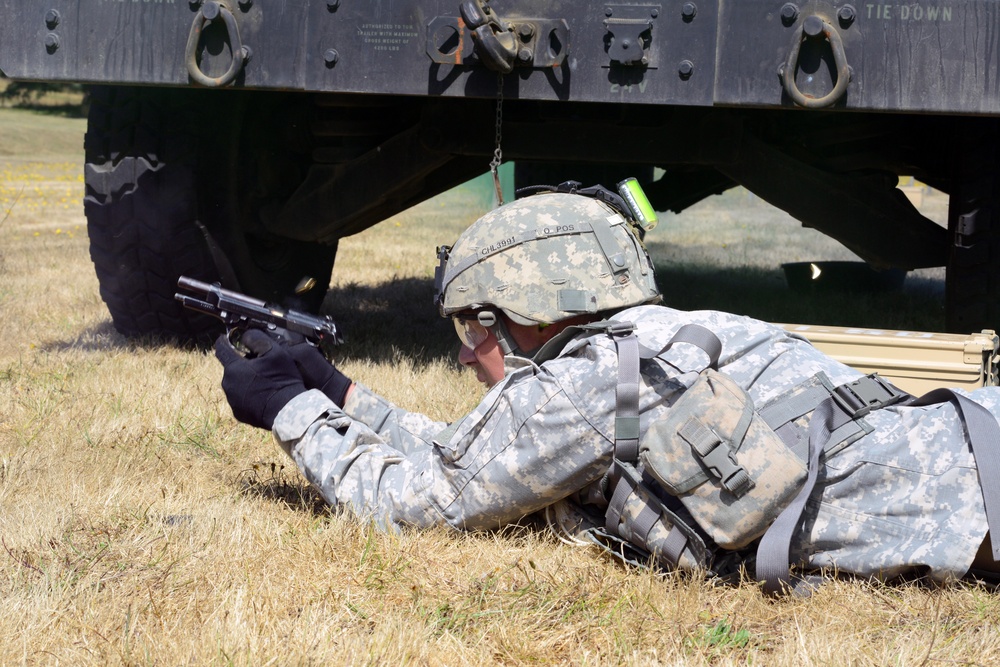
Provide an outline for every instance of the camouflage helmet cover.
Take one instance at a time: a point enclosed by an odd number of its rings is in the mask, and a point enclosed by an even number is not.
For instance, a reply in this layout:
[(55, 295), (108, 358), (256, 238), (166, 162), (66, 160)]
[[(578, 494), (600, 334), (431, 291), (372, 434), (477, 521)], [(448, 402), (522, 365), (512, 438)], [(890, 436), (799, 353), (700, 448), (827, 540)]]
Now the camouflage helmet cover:
[(550, 192), (521, 198), (487, 213), (462, 233), (454, 245), (442, 255), (437, 280), (437, 303), (443, 317), (465, 310), (493, 307), (501, 309), (514, 322), (525, 325), (556, 322), (581, 314), (611, 310), (658, 300), (653, 267), (631, 221), (607, 204), (592, 197), (578, 194)]

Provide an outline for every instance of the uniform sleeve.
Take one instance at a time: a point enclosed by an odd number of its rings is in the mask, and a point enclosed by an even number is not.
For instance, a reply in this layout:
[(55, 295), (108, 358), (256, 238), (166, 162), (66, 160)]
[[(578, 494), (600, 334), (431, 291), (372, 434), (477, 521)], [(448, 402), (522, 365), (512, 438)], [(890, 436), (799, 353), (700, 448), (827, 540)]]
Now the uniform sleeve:
[(431, 446), (432, 440), (448, 426), (445, 422), (435, 421), (422, 414), (407, 411), (396, 406), (360, 383), (356, 383), (344, 407), (344, 414), (366, 425), (381, 436), (383, 440), (402, 452), (407, 453)]
[(277, 441), (330, 504), (348, 507), (360, 516), (373, 518), (380, 527), (449, 525), (461, 529), (488, 529), (505, 525), (567, 496), (599, 479), (607, 471), (612, 446), (605, 429), (594, 426), (609, 416), (595, 414), (592, 404), (582, 411), (551, 373), (530, 368), (514, 373), (492, 389), (480, 405), (446, 432), (448, 440), (405, 452), (390, 445), (380, 433), (342, 411), (318, 391), (306, 392), (289, 403), (279, 414), (273, 428)]

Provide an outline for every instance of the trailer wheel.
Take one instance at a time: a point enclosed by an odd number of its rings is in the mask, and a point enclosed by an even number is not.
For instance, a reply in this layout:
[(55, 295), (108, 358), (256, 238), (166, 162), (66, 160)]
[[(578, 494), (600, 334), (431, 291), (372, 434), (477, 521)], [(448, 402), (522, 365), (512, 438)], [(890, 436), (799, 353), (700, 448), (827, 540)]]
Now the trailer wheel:
[[(102, 295), (118, 331), (129, 337), (151, 335), (201, 342), (211, 340), (220, 329), (216, 320), (184, 309), (174, 298), (178, 276), (182, 275), (239, 289), (262, 299), (285, 302), (303, 276), (312, 277), (318, 286), (291, 305), (305, 310), (317, 310), (328, 286), (336, 247), (292, 241), (265, 233), (258, 219), (262, 208), (280, 202), (295, 186), (293, 171), (286, 166), (296, 161), (304, 174), (308, 159), (280, 146), (280, 118), (266, 113), (283, 101), (267, 93), (256, 93), (250, 105), (244, 92), (114, 87), (93, 88), (85, 144), (85, 202), (90, 248)], [(257, 181), (257, 164), (264, 162), (278, 162), (285, 173), (281, 184)]]

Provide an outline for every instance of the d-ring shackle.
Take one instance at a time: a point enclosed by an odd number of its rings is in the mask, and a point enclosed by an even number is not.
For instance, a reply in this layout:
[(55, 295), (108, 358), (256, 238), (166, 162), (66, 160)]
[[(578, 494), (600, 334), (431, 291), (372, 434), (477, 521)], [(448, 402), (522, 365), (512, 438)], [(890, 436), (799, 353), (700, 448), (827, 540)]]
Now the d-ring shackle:
[[(242, 69), (250, 54), (250, 49), (241, 44), (237, 22), (231, 11), (224, 5), (213, 0), (209, 0), (200, 6), (192, 24), (186, 48), (186, 63), (189, 75), (194, 82), (207, 87), (219, 87), (231, 83)], [(209, 77), (201, 69), (197, 61), (197, 50), (204, 27), (220, 17), (226, 28), (232, 51), (232, 61), (228, 70), (220, 77)]]
[[(785, 91), (795, 104), (805, 108), (824, 108), (832, 105), (840, 99), (846, 91), (850, 78), (850, 71), (847, 61), (842, 39), (837, 29), (818, 16), (812, 15), (805, 19), (793, 42), (787, 61), (781, 68), (779, 72)], [(795, 82), (795, 77), (801, 45), (805, 39), (825, 37), (831, 47), (837, 74), (837, 80), (832, 90), (827, 95), (818, 98), (808, 97), (799, 90)]]

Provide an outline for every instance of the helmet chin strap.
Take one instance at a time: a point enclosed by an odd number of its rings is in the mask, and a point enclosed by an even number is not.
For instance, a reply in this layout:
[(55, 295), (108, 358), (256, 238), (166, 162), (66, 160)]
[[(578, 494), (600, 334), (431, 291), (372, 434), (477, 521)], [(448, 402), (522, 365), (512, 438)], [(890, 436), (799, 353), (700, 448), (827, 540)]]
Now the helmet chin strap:
[(515, 355), (516, 356), (524, 356), (515, 341), (511, 335), (506, 325), (502, 319), (498, 319), (492, 330), (505, 356)]
[(530, 351), (521, 350), (506, 325), (504, 318), (498, 316), (495, 312), (489, 310), (480, 312), (477, 318), (480, 324), (492, 331), (505, 357), (512, 355), (531, 359), (540, 347)]
[(520, 351), (502, 318), (498, 317), (497, 313), (491, 310), (483, 310), (478, 313), (477, 318), (479, 324), (493, 332), (505, 357), (513, 354), (517, 355)]

